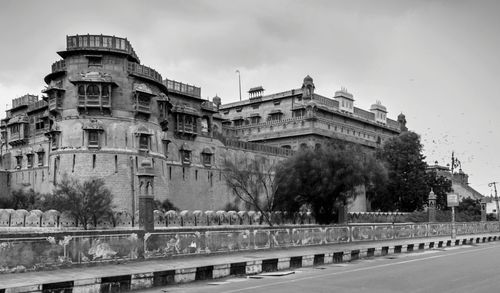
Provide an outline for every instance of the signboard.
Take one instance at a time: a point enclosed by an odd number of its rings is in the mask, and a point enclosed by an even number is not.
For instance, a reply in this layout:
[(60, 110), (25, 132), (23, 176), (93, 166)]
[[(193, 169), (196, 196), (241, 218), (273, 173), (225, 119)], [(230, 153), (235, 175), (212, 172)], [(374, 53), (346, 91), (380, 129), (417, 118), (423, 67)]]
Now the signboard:
[(459, 204), (459, 199), (457, 194), (447, 194), (447, 203), (448, 207), (452, 207), (460, 205)]

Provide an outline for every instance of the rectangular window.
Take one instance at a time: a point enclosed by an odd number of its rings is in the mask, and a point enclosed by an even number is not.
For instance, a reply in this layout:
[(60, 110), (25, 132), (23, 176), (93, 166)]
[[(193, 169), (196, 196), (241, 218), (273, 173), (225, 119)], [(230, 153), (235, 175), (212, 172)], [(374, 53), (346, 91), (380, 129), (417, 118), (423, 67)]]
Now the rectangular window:
[(11, 132), (12, 134), (16, 134), (19, 133), (19, 124), (15, 124), (11, 126)]
[(16, 169), (21, 169), (22, 165), (22, 156), (16, 156)]
[(280, 113), (276, 113), (274, 114), (270, 114), (268, 120), (271, 121), (280, 121), (281, 119), (282, 114)]
[(99, 67), (102, 66), (102, 57), (100, 56), (87, 56), (88, 62), (88, 66), (95, 66)]
[(38, 155), (38, 164), (39, 166), (43, 166), (44, 164), (44, 154), (46, 153), (40, 152), (36, 155)]
[(182, 150), (184, 151), (181, 151), (181, 154), (182, 164), (191, 164), (191, 152), (186, 150)]
[(27, 154), (27, 166), (28, 168), (32, 168), (33, 166), (33, 156), (35, 155), (31, 154)]
[(212, 158), (211, 160), (212, 155), (211, 154), (203, 153), (202, 154), (202, 162), (204, 166), (209, 167), (211, 166), (211, 164)]
[(37, 130), (41, 130), (45, 129), (45, 124), (44, 120), (40, 119), (37, 119), (36, 123), (35, 124), (35, 129)]
[(139, 137), (139, 149), (144, 150), (149, 150), (149, 136), (145, 134), (141, 134)]
[(92, 148), (99, 147), (99, 135), (98, 131), (92, 130), (90, 131), (88, 131), (88, 147), (94, 147)]
[(52, 133), (51, 138), (51, 146), (52, 150), (56, 149), (58, 148), (59, 134), (57, 133)]

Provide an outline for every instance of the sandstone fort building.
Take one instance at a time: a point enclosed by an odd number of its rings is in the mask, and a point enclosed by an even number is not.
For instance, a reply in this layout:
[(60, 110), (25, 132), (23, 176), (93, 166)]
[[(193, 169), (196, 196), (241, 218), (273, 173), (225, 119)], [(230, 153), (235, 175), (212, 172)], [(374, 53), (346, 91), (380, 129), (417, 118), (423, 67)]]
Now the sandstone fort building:
[[(257, 159), (273, 164), (288, 157), (301, 148), (319, 148), (330, 140), (339, 140), (357, 143), (369, 148), (377, 148), (387, 139), (407, 129), (405, 117), (401, 113), (395, 121), (387, 117), (387, 109), (378, 101), (368, 111), (355, 107), (353, 95), (343, 88), (329, 97), (315, 93), (314, 81), (309, 75), (297, 82), (297, 88), (266, 95), (262, 86), (250, 89), (248, 99), (224, 105), (217, 95), (211, 101), (202, 99), (200, 87), (165, 78), (155, 69), (142, 65), (130, 42), (125, 38), (101, 35), (77, 35), (66, 37), (66, 49), (57, 52), (61, 59), (52, 64), (49, 73), (43, 78), (46, 84), (41, 96), (28, 94), (12, 100), (12, 105), (0, 122), (0, 194), (4, 195), (15, 189), (31, 188), (39, 192), (49, 192), (64, 174), (84, 179), (95, 176), (102, 177), (114, 195), (115, 207), (133, 212), (138, 209), (137, 174), (141, 161), (150, 160), (155, 176), (155, 198), (160, 200), (168, 199), (181, 209), (218, 210), (234, 199), (226, 186), (222, 174), (224, 160)], [(362, 203), (352, 208), (356, 211), (364, 211), (367, 206)]]

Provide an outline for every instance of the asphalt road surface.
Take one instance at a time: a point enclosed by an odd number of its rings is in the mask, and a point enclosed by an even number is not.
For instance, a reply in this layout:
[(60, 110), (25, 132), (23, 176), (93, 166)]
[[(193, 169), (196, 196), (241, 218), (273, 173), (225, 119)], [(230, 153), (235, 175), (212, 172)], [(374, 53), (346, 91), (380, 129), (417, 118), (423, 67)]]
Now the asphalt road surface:
[(237, 278), (229, 278), (206, 281), (201, 281), (183, 285), (162, 287), (146, 290), (141, 292), (208, 292), (226, 293), (241, 292), (309, 292), (408, 292), (500, 292), (500, 244), (496, 242), (471, 246), (462, 246), (429, 250), (418, 252), (392, 255), (368, 259), (364, 259), (349, 263), (333, 264), (292, 270), (280, 276), (272, 276), (268, 274)]

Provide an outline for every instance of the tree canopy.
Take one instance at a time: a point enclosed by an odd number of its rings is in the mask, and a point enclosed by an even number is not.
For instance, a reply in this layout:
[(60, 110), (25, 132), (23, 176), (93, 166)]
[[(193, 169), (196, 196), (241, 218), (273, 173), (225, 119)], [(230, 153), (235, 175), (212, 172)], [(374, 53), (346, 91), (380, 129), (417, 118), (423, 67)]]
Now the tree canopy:
[(356, 197), (358, 187), (364, 185), (371, 191), (375, 181), (385, 181), (386, 175), (385, 168), (375, 160), (371, 154), (364, 151), (359, 146), (348, 144), (338, 144), (314, 150), (305, 149), (299, 152), (293, 157), (286, 161), (276, 174), (279, 183), (275, 199), (277, 208), (291, 213), (298, 212), (301, 207), (305, 205), (310, 206), (317, 222), (321, 224), (333, 223), (336, 219), (337, 211), (340, 206), (346, 205)]
[(379, 190), (378, 194), (370, 199), (373, 210), (411, 212), (422, 209), (427, 202), (428, 194), (430, 190), (427, 181), (426, 169), (427, 165), (424, 161), (425, 157), (422, 153), (422, 145), (420, 141), (420, 136), (414, 132), (408, 131), (400, 134), (399, 136), (388, 139), (377, 153), (377, 157), (383, 161), (387, 167), (389, 176), (389, 180), (383, 191)]

